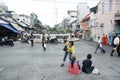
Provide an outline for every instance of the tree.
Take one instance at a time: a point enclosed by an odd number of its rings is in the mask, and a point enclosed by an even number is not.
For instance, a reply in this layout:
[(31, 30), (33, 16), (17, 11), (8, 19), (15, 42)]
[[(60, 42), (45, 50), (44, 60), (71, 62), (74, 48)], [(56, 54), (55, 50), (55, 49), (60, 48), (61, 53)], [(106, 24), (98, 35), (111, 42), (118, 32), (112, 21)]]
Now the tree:
[(72, 31), (72, 29), (71, 28), (67, 28), (66, 31), (67, 33), (71, 33)]
[(51, 33), (56, 33), (56, 26), (52, 27), (49, 27), (49, 30), (47, 30)]

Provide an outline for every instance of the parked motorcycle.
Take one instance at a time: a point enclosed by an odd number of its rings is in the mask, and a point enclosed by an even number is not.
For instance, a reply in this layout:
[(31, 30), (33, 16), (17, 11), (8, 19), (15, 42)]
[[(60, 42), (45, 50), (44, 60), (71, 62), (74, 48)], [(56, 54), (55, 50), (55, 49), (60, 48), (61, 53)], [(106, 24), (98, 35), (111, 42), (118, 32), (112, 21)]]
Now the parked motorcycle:
[(58, 44), (58, 39), (57, 38), (53, 38), (48, 41), (46, 42)]
[(7, 45), (14, 46), (13, 40), (11, 39), (5, 39), (4, 41), (0, 41), (0, 46)]

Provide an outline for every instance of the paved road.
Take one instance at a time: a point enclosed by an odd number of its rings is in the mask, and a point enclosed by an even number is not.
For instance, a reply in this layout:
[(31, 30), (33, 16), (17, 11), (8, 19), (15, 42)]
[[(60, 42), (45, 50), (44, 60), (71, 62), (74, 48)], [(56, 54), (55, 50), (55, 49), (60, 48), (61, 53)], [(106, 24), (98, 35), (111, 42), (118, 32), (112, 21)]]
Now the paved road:
[(0, 68), (4, 68), (4, 70), (0, 71), (0, 80), (120, 80), (120, 57), (117, 57), (117, 54), (115, 53), (114, 57), (110, 57), (111, 46), (105, 46), (106, 52), (107, 50), (106, 54), (101, 54), (99, 50), (98, 53), (99, 54), (94, 54), (95, 48), (96, 47), (95, 43), (84, 41), (81, 40), (80, 42), (75, 42), (75, 49), (77, 57), (77, 58), (81, 63), (86, 57), (86, 55), (90, 53), (93, 54), (93, 55), (92, 62), (93, 60), (93, 65), (98, 68), (101, 72), (101, 74), (99, 75), (88, 74), (82, 73), (79, 75), (72, 75), (68, 74), (67, 69), (68, 58), (64, 67), (60, 67), (60, 65), (62, 62), (63, 57), (64, 53), (62, 50), (63, 48), (63, 44), (57, 44), (59, 45), (52, 44), (48, 44), (47, 46), (47, 50), (44, 52), (41, 46), (41, 43), (37, 43), (34, 47), (30, 47), (30, 45), (28, 44), (24, 44), (17, 42), (14, 47), (4, 46), (5, 47), (0, 47)]

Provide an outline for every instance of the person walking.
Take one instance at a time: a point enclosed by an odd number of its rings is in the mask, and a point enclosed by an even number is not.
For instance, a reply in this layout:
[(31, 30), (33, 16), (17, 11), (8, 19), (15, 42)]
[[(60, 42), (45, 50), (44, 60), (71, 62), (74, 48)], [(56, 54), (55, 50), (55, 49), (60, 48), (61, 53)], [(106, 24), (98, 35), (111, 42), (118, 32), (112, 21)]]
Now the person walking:
[(94, 68), (94, 66), (92, 66), (92, 61), (91, 60), (92, 56), (93, 55), (89, 54), (87, 55), (87, 59), (83, 60), (82, 65), (83, 63), (82, 68), (82, 72), (89, 74), (92, 73), (92, 72)]
[(100, 49), (102, 53), (103, 53), (107, 52), (104, 50), (102, 46), (102, 42), (100, 38), (100, 36), (98, 36), (97, 49), (96, 47), (95, 54), (96, 54), (98, 49)]
[(31, 33), (30, 38), (31, 43), (31, 47), (35, 46), (34, 45), (34, 38), (33, 33)]
[(50, 41), (50, 34), (48, 34), (47, 41), (48, 44)]
[(114, 51), (117, 50), (118, 55), (120, 58), (120, 35), (118, 33), (113, 41), (113, 47), (111, 52), (111, 56), (113, 56)]
[(42, 38), (42, 46), (45, 52), (46, 49), (46, 45), (45, 42), (46, 42), (45, 37), (45, 33), (43, 33)]
[(71, 60), (72, 54), (74, 54), (75, 53), (74, 48), (74, 42), (72, 41), (68, 41), (70, 42), (66, 42), (65, 47), (66, 45), (66, 49), (65, 54), (63, 60), (63, 64), (62, 62), (61, 67), (63, 67), (66, 60), (68, 53), (69, 55), (69, 59), (71, 62), (72, 58)]

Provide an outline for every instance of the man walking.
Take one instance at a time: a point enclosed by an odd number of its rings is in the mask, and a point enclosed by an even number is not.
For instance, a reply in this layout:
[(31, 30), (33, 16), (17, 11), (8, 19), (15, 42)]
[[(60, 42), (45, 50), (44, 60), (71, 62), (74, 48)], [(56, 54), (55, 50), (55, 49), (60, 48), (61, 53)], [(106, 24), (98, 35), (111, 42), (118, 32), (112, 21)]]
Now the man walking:
[(104, 50), (102, 46), (102, 42), (100, 38), (100, 36), (98, 36), (97, 49), (96, 47), (95, 54), (96, 54), (98, 49), (100, 49), (102, 53), (103, 53), (107, 52)]
[(118, 34), (117, 34), (113, 42), (114, 43), (113, 46), (111, 53), (111, 56), (113, 56), (114, 51), (117, 50), (118, 55), (120, 58), (120, 50), (119, 52), (120, 46), (120, 35)]

